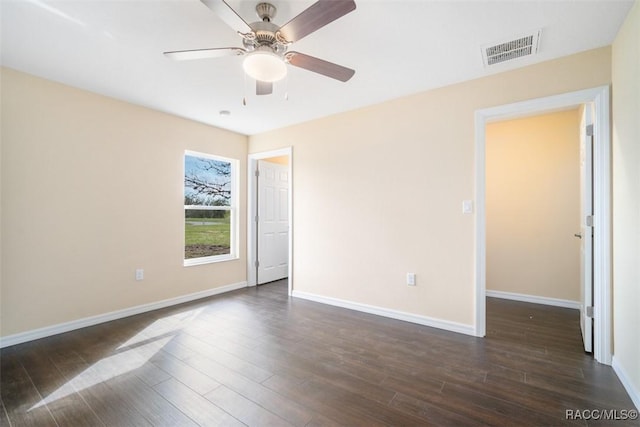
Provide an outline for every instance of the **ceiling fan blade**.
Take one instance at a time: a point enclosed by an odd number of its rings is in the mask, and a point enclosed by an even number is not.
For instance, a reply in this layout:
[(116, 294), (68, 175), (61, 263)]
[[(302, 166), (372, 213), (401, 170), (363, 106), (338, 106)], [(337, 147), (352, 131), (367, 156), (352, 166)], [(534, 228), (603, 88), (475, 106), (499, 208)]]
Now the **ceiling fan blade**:
[(204, 4), (215, 13), (228, 25), (237, 32), (245, 34), (253, 31), (243, 18), (238, 15), (224, 0), (200, 0)]
[(311, 33), (354, 10), (356, 7), (354, 0), (319, 0), (301, 13), (282, 26), (279, 31), (281, 36), (289, 42), (294, 42), (299, 40)]
[(243, 48), (230, 47), (226, 48), (211, 48), (175, 51), (164, 52), (164, 55), (169, 58), (177, 61), (198, 59), (213, 58), (228, 56), (235, 56), (242, 55), (246, 52)]
[(290, 52), (285, 56), (291, 65), (324, 75), (331, 78), (344, 82), (348, 81), (355, 73), (355, 70), (333, 63), (301, 53), (295, 52)]
[(273, 83), (271, 82), (266, 82), (258, 80), (256, 80), (256, 95), (267, 95), (272, 94), (273, 90)]

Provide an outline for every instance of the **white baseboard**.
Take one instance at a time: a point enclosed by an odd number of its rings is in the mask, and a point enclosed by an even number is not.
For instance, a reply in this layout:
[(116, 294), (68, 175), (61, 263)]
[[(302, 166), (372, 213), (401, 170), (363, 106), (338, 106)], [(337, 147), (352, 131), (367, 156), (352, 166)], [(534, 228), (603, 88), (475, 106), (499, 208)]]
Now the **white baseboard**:
[(626, 371), (614, 355), (612, 359), (612, 366), (615, 372), (629, 395), (635, 406), (637, 410), (640, 410), (640, 390), (637, 389), (631, 381)]
[(486, 290), (486, 296), (490, 297), (513, 300), (518, 301), (539, 304), (561, 307), (575, 309), (580, 309), (580, 302), (576, 301), (531, 295), (508, 292), (490, 290)]
[(470, 325), (463, 324), (400, 311), (344, 300), (301, 291), (294, 290), (291, 295), (295, 297), (325, 304), (390, 318), (414, 323), (458, 333), (475, 336), (474, 328)]
[(236, 283), (164, 300), (141, 305), (85, 318), (28, 331), (21, 333), (0, 337), (0, 348), (6, 347), (54, 335), (130, 316), (187, 302), (247, 287), (246, 281)]

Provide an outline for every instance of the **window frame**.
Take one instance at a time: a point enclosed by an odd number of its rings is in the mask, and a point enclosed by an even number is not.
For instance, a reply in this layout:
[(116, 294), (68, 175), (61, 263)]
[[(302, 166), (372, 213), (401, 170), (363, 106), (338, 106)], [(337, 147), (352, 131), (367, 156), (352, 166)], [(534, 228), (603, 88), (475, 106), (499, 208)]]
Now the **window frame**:
[[(182, 240), (183, 266), (186, 267), (235, 260), (239, 259), (238, 252), (239, 232), (238, 207), (239, 169), (239, 160), (217, 155), (189, 150), (185, 150), (183, 156), (183, 171), (182, 175), (183, 185), (182, 195), (184, 211), (191, 210), (224, 211), (230, 211), (230, 226), (229, 237), (230, 249), (228, 254), (215, 255), (193, 258), (186, 258), (186, 232), (185, 217), (183, 213), (182, 225)], [(184, 182), (186, 174), (186, 169), (185, 165), (187, 156), (223, 162), (230, 164), (230, 191), (229, 206), (185, 205), (184, 200), (186, 195)]]

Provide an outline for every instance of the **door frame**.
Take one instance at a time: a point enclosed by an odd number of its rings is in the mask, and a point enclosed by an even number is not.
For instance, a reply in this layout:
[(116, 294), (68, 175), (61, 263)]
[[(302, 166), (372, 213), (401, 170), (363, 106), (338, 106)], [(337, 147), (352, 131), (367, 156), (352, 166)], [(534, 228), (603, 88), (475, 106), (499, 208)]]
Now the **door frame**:
[(247, 175), (247, 286), (256, 286), (257, 282), (257, 278), (255, 264), (257, 260), (258, 236), (256, 223), (258, 188), (255, 172), (259, 160), (275, 157), (285, 156), (288, 157), (289, 190), (288, 195), (288, 212), (289, 224), (288, 247), (288, 294), (291, 295), (293, 287), (293, 173), (293, 164), (292, 147), (285, 148), (257, 153), (248, 154)]
[(608, 85), (589, 89), (477, 110), (475, 114), (475, 148), (476, 152), (475, 177), (476, 218), (475, 277), (475, 336), (486, 336), (486, 189), (485, 128), (487, 123), (556, 111), (592, 102), (594, 106), (594, 154), (593, 159), (594, 173), (593, 177), (594, 205), (594, 255), (593, 259), (594, 273), (594, 340), (593, 347), (595, 360), (601, 363), (610, 365), (612, 360), (612, 302), (611, 205), (611, 145), (610, 122), (610, 90)]

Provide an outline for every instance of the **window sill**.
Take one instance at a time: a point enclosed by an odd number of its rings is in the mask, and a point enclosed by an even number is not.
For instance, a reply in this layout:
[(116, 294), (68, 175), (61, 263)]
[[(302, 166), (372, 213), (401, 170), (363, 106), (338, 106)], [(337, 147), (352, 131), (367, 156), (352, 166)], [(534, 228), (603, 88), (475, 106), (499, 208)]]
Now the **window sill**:
[(239, 257), (231, 254), (225, 255), (213, 256), (209, 257), (195, 258), (184, 260), (183, 266), (186, 267), (223, 262), (237, 260), (239, 259)]

